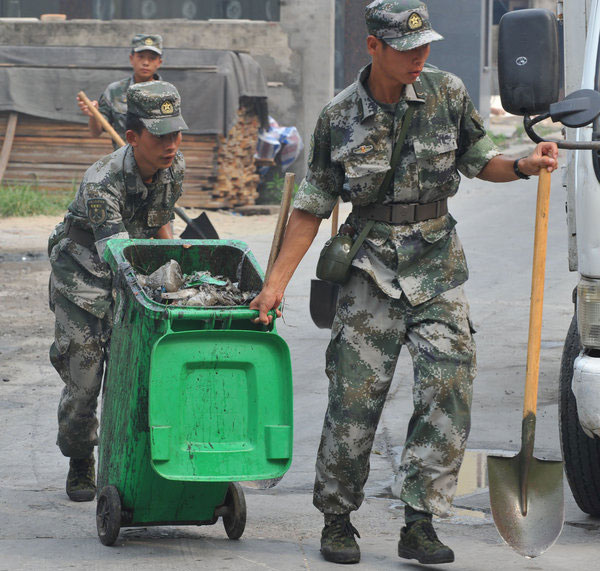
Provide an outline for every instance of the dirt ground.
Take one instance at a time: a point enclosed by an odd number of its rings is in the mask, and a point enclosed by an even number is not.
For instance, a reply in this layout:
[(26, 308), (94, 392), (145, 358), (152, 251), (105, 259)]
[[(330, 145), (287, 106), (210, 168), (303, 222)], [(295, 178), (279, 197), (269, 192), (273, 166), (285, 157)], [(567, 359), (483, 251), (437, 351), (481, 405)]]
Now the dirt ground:
[[(16, 217), (0, 218), (0, 262), (3, 254), (30, 251), (34, 253), (45, 250), (47, 237), (58, 222), (62, 219), (62, 215), (54, 216)], [(222, 238), (231, 238), (241, 235), (261, 234), (275, 229), (277, 215), (266, 215), (242, 216), (232, 212), (220, 211), (216, 212), (206, 211), (210, 219)], [(186, 225), (181, 219), (175, 218), (175, 235), (179, 235), (184, 229)], [(200, 214), (203, 210), (185, 209), (189, 217), (194, 218)]]
[[(31, 365), (31, 357), (43, 367), (47, 366), (46, 350), (40, 350), (42, 344), (48, 344), (48, 339), (52, 338), (53, 316), (48, 308), (47, 291), (50, 268), (46, 251), (48, 235), (63, 216), (37, 216), (0, 218), (0, 304), (2, 308), (0, 315), (0, 373), (3, 383), (11, 383), (27, 374), (26, 368)], [(227, 212), (207, 212), (221, 238), (233, 238), (274, 232), (277, 215), (242, 216)], [(185, 228), (185, 224), (178, 217), (175, 221), (175, 236), (179, 235)], [(201, 211), (189, 209), (185, 212), (192, 218), (198, 217)], [(0, 396), (6, 396), (7, 391), (3, 391)], [(41, 358), (46, 360), (42, 365)]]

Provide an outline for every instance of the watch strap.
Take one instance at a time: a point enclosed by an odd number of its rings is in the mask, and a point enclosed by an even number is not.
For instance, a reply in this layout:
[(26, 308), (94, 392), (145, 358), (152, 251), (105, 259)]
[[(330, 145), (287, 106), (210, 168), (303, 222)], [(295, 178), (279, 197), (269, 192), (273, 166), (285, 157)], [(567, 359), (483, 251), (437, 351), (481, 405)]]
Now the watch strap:
[(528, 180), (531, 176), (527, 175), (520, 170), (518, 164), (520, 160), (525, 157), (521, 157), (516, 159), (513, 163), (513, 169), (517, 177), (521, 179)]

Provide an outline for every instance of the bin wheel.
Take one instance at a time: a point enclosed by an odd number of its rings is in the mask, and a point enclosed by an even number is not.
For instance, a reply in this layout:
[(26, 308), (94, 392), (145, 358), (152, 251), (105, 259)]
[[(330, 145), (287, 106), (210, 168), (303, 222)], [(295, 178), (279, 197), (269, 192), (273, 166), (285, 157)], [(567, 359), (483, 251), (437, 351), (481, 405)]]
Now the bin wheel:
[(244, 494), (240, 485), (236, 482), (231, 482), (228, 486), (224, 504), (227, 509), (227, 514), (223, 516), (223, 522), (227, 535), (229, 539), (236, 540), (240, 538), (244, 531), (246, 523), (246, 504)]
[(100, 540), (103, 545), (110, 546), (114, 544), (119, 534), (121, 523), (121, 500), (117, 488), (114, 486), (110, 485), (102, 488), (98, 496), (96, 514), (97, 531)]

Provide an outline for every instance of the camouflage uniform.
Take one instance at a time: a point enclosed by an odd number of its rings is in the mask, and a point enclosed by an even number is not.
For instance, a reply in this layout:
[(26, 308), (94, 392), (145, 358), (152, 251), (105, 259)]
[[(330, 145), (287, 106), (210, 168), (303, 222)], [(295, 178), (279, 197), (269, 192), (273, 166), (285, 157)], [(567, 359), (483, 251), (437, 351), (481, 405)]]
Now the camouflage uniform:
[[(406, 225), (377, 222), (354, 259), (351, 280), (342, 287), (326, 360), (326, 371), (330, 380), (329, 401), (317, 460), (314, 505), (326, 514), (342, 514), (359, 508), (362, 501), (372, 443), (401, 346), (406, 343), (413, 359), (415, 379), (413, 394), (414, 406), (399, 474), (393, 491), (416, 510), (443, 515), (450, 507), (469, 429), (472, 383), (475, 373), (475, 349), (469, 325), (468, 305), (461, 286), (468, 277), (467, 263), (450, 214), (439, 217)], [(308, 174), (299, 189), (294, 206), (322, 218), (328, 218), (339, 196), (357, 207), (375, 202), (389, 165), (393, 145), (409, 103), (415, 110), (391, 187), (382, 203), (430, 203), (456, 194), (461, 173), (474, 178), (498, 152), (491, 142), (460, 78), (428, 66), (414, 84), (407, 86), (393, 113), (386, 112), (369, 95), (365, 86), (371, 66), (361, 71), (357, 80), (329, 103), (319, 117), (310, 150)], [(347, 220), (359, 233), (367, 221), (353, 212)]]
[[(125, 140), (127, 104), (127, 91), (130, 86), (135, 84), (134, 75), (109, 84), (98, 100), (98, 109), (111, 125), (123, 140)], [(162, 37), (158, 35), (137, 34), (132, 40), (132, 52), (136, 52), (148, 50), (162, 55)], [(158, 74), (154, 74), (153, 80), (162, 80)], [(113, 141), (114, 148), (118, 149), (118, 144)]]
[[(144, 183), (138, 170), (132, 147), (127, 145), (96, 162), (87, 171), (63, 221), (55, 229), (49, 239), (49, 252), (52, 271), (50, 278), (50, 307), (55, 313), (55, 340), (50, 350), (51, 362), (65, 383), (58, 410), (59, 429), (57, 443), (64, 455), (79, 458), (88, 457), (97, 440), (96, 408), (112, 324), (112, 277), (109, 267), (101, 258), (107, 240), (115, 238), (149, 238), (173, 218), (173, 208), (181, 194), (185, 167), (182, 154), (178, 152), (170, 168), (157, 171), (151, 183)], [(173, 131), (185, 127), (180, 115), (179, 96), (174, 87), (164, 81), (135, 84), (128, 93), (128, 108), (136, 112), (149, 130), (158, 131), (167, 128)], [(170, 111), (162, 118), (168, 127), (160, 126), (155, 111), (161, 112), (161, 108)]]

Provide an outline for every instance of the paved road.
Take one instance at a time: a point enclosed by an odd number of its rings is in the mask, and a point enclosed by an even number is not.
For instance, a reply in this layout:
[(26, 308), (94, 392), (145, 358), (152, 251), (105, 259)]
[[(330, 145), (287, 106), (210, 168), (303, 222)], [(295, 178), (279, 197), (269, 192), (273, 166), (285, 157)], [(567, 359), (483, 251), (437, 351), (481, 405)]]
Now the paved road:
[[(210, 527), (168, 527), (123, 530), (115, 548), (102, 547), (96, 536), (94, 504), (70, 504), (63, 491), (67, 464), (55, 448), (55, 410), (61, 383), (45, 358), (51, 331), (51, 319), (47, 313), (31, 316), (40, 320), (28, 336), (7, 334), (0, 337), (0, 367), (6, 366), (17, 346), (29, 348), (28, 358), (19, 358), (14, 376), (0, 386), (0, 571), (27, 569), (117, 569), (130, 568), (186, 570), (191, 569), (269, 570), (334, 569), (333, 565), (323, 562), (318, 554), (321, 517), (311, 504), (314, 459), (326, 402), (327, 382), (323, 369), (328, 332), (315, 328), (308, 315), (308, 292), (319, 249), (328, 232), (324, 224), (320, 238), (300, 266), (287, 292), (285, 318), (278, 328), (292, 350), (295, 397), (295, 445), (293, 466), (277, 488), (267, 491), (247, 490), (248, 520), (245, 535), (237, 542), (227, 540), (221, 524)], [(469, 453), (455, 515), (439, 524), (440, 535), (456, 550), (457, 562), (448, 568), (471, 570), (529, 569), (560, 570), (576, 565), (592, 567), (599, 556), (600, 522), (580, 513), (567, 490), (567, 524), (555, 547), (536, 560), (524, 560), (501, 542), (490, 517), (486, 491), (484, 450), (518, 450), (526, 354), (526, 344), (536, 182), (531, 181), (502, 185), (467, 180), (450, 204), (470, 263), (471, 278), (467, 286), (477, 333), (479, 374), (476, 382)], [(353, 520), (361, 533), (362, 563), (356, 568), (373, 570), (410, 568), (414, 565), (396, 558), (395, 549), (403, 510), (389, 492), (393, 469), (397, 464), (411, 408), (411, 366), (406, 354), (401, 359), (375, 444), (366, 502)], [(557, 384), (561, 345), (572, 314), (571, 293), (577, 278), (567, 270), (563, 191), (555, 175), (552, 192), (541, 368), (537, 452), (547, 457), (558, 457)], [(47, 273), (47, 261), (15, 264), (15, 271), (43, 286)], [(266, 261), (271, 238), (268, 233), (246, 237), (261, 264)]]

